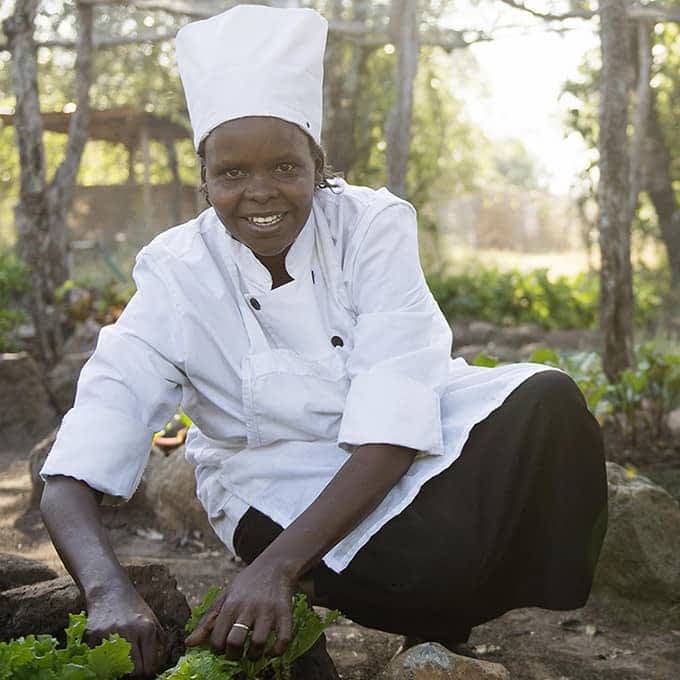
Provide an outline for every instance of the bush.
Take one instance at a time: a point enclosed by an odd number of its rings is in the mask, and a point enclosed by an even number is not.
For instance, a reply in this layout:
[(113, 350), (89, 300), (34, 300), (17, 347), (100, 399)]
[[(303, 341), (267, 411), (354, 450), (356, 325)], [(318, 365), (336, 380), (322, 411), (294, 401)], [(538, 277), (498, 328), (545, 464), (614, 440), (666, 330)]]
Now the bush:
[[(580, 273), (571, 277), (563, 275), (550, 279), (547, 268), (525, 272), (517, 270), (501, 271), (494, 267), (477, 267), (457, 274), (432, 273), (428, 278), (428, 283), (443, 312), (448, 319), (478, 319), (502, 325), (516, 325), (522, 323), (535, 323), (547, 330), (577, 328), (591, 329), (597, 326), (599, 301), (599, 275), (595, 273)], [(654, 270), (643, 269), (636, 273), (634, 280), (635, 320), (637, 325), (649, 325), (662, 307), (668, 286), (665, 277)]]
[[(590, 411), (601, 420), (609, 414), (617, 415), (632, 445), (636, 445), (642, 427), (656, 438), (663, 437), (665, 424), (664, 416), (680, 404), (680, 353), (664, 351), (650, 342), (635, 346), (633, 367), (623, 371), (616, 383), (610, 383), (604, 373), (600, 356), (594, 352), (579, 352), (568, 354), (560, 354), (549, 348), (541, 348), (534, 351), (528, 361), (552, 366), (562, 369), (572, 377), (584, 394)], [(482, 352), (473, 361), (473, 365), (493, 367), (500, 362), (494, 357)]]
[(120, 315), (135, 291), (134, 284), (111, 280), (102, 286), (91, 285), (84, 281), (78, 281), (69, 279), (55, 291), (55, 298), (61, 307), (63, 312), (69, 320), (77, 322), (92, 317), (99, 323), (103, 325), (113, 323)]

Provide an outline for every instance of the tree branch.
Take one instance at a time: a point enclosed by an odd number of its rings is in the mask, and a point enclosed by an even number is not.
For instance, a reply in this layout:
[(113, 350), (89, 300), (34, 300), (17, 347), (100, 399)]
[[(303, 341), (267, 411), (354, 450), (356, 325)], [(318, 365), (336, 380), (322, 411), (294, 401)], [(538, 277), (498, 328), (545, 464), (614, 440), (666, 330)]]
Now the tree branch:
[(645, 6), (635, 6), (627, 8), (627, 18), (636, 20), (641, 19), (656, 22), (680, 22), (680, 8), (666, 7), (658, 7), (651, 5)]
[[(644, 6), (631, 6), (626, 9), (626, 15), (628, 19), (635, 20), (645, 20), (659, 22), (669, 21), (670, 22), (680, 22), (680, 9), (676, 8), (657, 6), (651, 4)], [(533, 10), (524, 3), (517, 0), (500, 0), (505, 4), (513, 8), (527, 13), (535, 17), (550, 21), (560, 21), (572, 18), (588, 19), (592, 18), (598, 14), (597, 10), (592, 11), (586, 10), (571, 10), (573, 11), (558, 14)]]
[(229, 2), (219, 3), (219, 7), (213, 2), (210, 7), (203, 3), (194, 1), (176, 0), (80, 0), (82, 4), (92, 6), (119, 5), (128, 6), (135, 9), (142, 9), (150, 11), (163, 11), (170, 14), (185, 16), (197, 19), (209, 17), (219, 11), (223, 11), (239, 3), (236, 2)]
[(575, 10), (568, 12), (558, 14), (542, 12), (537, 11), (530, 8), (524, 3), (516, 0), (502, 0), (500, 1), (516, 9), (526, 12), (533, 16), (547, 20), (554, 21), (559, 21), (572, 18), (589, 19), (596, 15), (598, 11), (579, 10)]
[[(440, 29), (431, 27), (422, 32), (420, 41), (422, 45), (440, 47), (447, 51), (465, 48), (477, 42), (492, 41), (494, 37), (482, 31), (461, 31), (450, 29)], [(347, 21), (330, 21), (328, 30), (335, 33), (347, 41), (362, 47), (373, 48), (381, 47), (391, 40), (386, 31), (368, 31), (359, 22)], [(104, 49), (124, 45), (162, 42), (174, 39), (178, 29), (133, 36), (109, 37), (95, 38), (93, 42), (94, 49)], [(77, 45), (76, 41), (64, 39), (51, 39), (36, 43), (37, 47), (75, 49)], [(0, 43), (0, 51), (9, 51), (8, 43)], [(97, 4), (97, 0), (86, 0), (85, 5)]]

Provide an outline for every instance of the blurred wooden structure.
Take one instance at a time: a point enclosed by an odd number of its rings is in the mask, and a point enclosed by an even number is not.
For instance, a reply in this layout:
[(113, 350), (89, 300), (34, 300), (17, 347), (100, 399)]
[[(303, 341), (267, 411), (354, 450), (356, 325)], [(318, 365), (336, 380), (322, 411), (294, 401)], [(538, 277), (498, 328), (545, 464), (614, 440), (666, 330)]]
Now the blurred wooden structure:
[[(73, 205), (68, 225), (75, 231), (74, 238), (106, 237), (104, 233), (95, 234), (92, 229), (111, 234), (123, 232), (140, 221), (147, 229), (153, 231), (183, 222), (205, 206), (196, 188), (181, 184), (175, 145), (178, 140), (191, 139), (190, 131), (185, 127), (169, 119), (129, 107), (92, 111), (88, 132), (88, 139), (123, 144), (127, 150), (128, 160), (127, 191), (123, 186), (97, 187), (76, 187), (76, 198), (77, 205)], [(173, 178), (170, 185), (152, 185), (150, 177), (150, 140), (156, 140), (164, 145), (167, 155), (167, 162)], [(43, 129), (67, 135), (72, 114), (65, 112), (42, 112)], [(111, 225), (106, 218), (88, 226), (79, 222), (100, 213), (112, 216)], [(142, 176), (140, 184), (135, 172), (135, 160), (139, 151), (142, 158)], [(0, 112), (0, 121), (6, 125), (13, 125), (14, 115)], [(138, 211), (141, 193), (141, 217)]]

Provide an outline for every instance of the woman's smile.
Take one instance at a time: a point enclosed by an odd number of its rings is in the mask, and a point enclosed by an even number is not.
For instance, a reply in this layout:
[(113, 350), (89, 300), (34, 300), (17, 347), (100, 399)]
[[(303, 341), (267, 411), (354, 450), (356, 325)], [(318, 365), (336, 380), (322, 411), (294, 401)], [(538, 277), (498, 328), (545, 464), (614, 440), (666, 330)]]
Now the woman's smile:
[(249, 216), (244, 218), (256, 232), (269, 233), (273, 232), (283, 220), (286, 216), (288, 212), (281, 212), (268, 215)]

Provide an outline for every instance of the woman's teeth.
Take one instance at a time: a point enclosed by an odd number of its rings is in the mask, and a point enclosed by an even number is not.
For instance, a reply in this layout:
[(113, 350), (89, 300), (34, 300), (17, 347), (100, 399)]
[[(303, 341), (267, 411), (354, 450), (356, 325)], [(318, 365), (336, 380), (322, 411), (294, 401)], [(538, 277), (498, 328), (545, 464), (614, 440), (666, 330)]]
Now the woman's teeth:
[(284, 212), (279, 214), (267, 217), (254, 217), (248, 218), (250, 222), (258, 226), (271, 226), (279, 222), (283, 218)]

